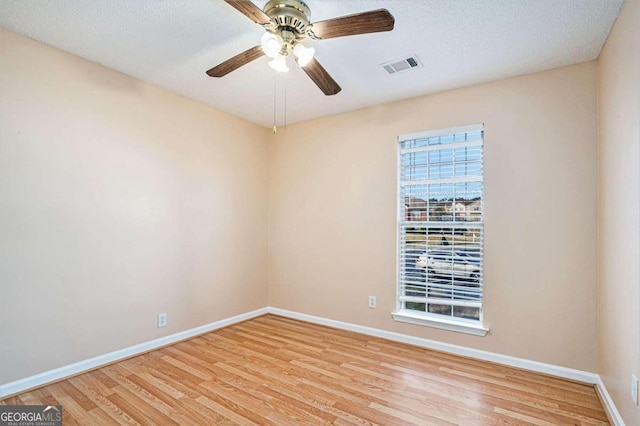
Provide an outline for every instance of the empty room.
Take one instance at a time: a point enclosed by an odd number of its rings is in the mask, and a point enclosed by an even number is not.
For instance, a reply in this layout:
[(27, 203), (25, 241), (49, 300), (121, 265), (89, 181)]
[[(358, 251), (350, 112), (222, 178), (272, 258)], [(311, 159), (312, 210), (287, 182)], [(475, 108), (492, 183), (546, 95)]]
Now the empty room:
[(228, 425), (640, 425), (638, 382), (640, 375), (640, 0), (0, 0), (0, 425)]

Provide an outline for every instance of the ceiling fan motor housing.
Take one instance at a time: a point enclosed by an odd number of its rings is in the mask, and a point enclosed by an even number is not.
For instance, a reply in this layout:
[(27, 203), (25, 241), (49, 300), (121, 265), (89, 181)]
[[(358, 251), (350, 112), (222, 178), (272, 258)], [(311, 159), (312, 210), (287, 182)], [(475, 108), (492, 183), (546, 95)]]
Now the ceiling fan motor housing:
[(268, 15), (276, 25), (275, 31), (289, 31), (295, 34), (295, 38), (302, 38), (306, 36), (305, 32), (310, 23), (310, 9), (302, 0), (270, 0), (264, 7), (264, 13)]

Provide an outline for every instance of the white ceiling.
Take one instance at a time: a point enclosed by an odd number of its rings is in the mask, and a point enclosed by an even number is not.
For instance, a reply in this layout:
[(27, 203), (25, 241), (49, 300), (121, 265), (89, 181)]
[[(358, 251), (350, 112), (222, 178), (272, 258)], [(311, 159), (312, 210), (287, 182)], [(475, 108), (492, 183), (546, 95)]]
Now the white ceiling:
[[(206, 76), (205, 71), (240, 52), (258, 44), (264, 30), (221, 0), (0, 0), (0, 27), (13, 31), (212, 106), (266, 127), (272, 126), (274, 109), (274, 84), (277, 84), (278, 125), (283, 123), (284, 89), (286, 83), (287, 122), (291, 123), (450, 89), (587, 61), (597, 58), (622, 4), (621, 0), (308, 0), (312, 22), (384, 7), (395, 16), (395, 29), (391, 32), (315, 41), (316, 57), (343, 89), (338, 95), (326, 97), (293, 62), (289, 73), (276, 75), (263, 57), (219, 79)], [(416, 54), (425, 67), (390, 76), (378, 65)], [(267, 1), (254, 0), (261, 8)]]

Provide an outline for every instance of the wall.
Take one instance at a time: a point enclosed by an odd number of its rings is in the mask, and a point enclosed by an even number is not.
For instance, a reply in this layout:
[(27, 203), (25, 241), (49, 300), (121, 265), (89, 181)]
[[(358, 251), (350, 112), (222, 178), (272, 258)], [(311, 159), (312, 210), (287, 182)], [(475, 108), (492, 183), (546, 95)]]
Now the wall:
[[(296, 124), (272, 137), (269, 147), (269, 300), (270, 306), (588, 371), (597, 371), (596, 264), (596, 64), (591, 62)], [(395, 308), (396, 264), (396, 138), (400, 134), (485, 122), (485, 263), (485, 324), (492, 329), (486, 338), (394, 322), (390, 314)], [(367, 308), (367, 295), (378, 296), (378, 309)]]
[[(87, 61), (0, 29), (0, 384), (258, 308), (267, 305), (266, 270), (266, 187), (267, 133), (265, 129)], [(168, 327), (156, 329), (156, 314), (168, 313)]]
[(599, 156), (599, 222), (599, 327), (600, 373), (610, 394), (627, 425), (640, 425), (640, 408), (634, 404), (630, 397), (630, 377), (633, 372), (640, 378), (640, 162), (640, 2), (626, 1), (605, 45), (598, 62)]

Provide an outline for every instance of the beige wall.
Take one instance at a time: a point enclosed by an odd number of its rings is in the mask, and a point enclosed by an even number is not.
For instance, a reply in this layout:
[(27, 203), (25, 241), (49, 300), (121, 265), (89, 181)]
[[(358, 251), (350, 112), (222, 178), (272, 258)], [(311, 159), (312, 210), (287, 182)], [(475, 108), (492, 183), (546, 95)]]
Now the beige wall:
[(598, 66), (599, 152), (599, 327), (600, 373), (610, 394), (627, 425), (640, 425), (640, 408), (632, 403), (630, 396), (630, 377), (633, 372), (640, 378), (640, 167), (640, 2), (626, 1), (599, 59)]
[[(267, 302), (266, 271), (266, 189), (267, 131), (255, 125), (68, 54), (0, 29), (0, 384), (265, 306)], [(156, 329), (156, 313), (168, 312), (168, 327)]]
[[(596, 64), (592, 62), (339, 115), (292, 125), (272, 138), (269, 147), (269, 300), (270, 306), (589, 371), (597, 371), (596, 272)], [(394, 322), (390, 314), (395, 308), (396, 264), (396, 138), (399, 134), (485, 122), (485, 192), (486, 214), (485, 237), (485, 322), (492, 330), (485, 338)], [(367, 295), (377, 295), (378, 309), (367, 308)]]

